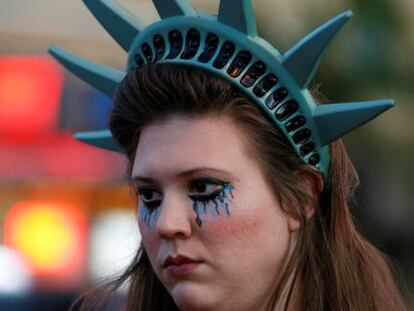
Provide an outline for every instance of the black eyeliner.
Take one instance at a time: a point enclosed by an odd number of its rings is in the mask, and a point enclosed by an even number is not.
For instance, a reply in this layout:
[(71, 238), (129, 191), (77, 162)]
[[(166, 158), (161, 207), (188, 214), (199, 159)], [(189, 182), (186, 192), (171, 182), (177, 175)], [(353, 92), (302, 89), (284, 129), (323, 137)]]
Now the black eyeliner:
[(222, 193), (223, 189), (220, 189), (208, 195), (188, 195), (188, 197), (194, 201), (202, 202), (206, 202), (212, 200)]
[(140, 200), (144, 207), (150, 210), (153, 210), (159, 207), (161, 203), (161, 200), (155, 200), (147, 201), (144, 199), (143, 198), (143, 192), (145, 191), (149, 191), (156, 192), (160, 194), (162, 194), (160, 192), (153, 188), (145, 186), (140, 186), (142, 187), (138, 187), (136, 191), (137, 196), (139, 196)]
[(161, 202), (162, 201), (158, 200), (156, 201), (152, 201), (148, 202), (142, 201), (142, 204), (144, 204), (144, 206), (148, 209), (152, 210), (158, 208), (160, 206)]

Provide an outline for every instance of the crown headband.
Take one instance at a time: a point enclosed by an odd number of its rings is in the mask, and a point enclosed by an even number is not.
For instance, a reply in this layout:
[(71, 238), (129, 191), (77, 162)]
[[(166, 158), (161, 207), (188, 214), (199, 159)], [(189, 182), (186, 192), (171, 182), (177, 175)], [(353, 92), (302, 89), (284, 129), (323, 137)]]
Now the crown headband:
[[(146, 26), (127, 10), (111, 0), (83, 0), (91, 12), (108, 32), (129, 55), (125, 72), (103, 65), (91, 62), (57, 46), (51, 46), (48, 51), (65, 67), (87, 83), (113, 98), (116, 89), (127, 73), (137, 67), (150, 63), (169, 63), (190, 65), (220, 76), (246, 94), (263, 110), (289, 141), (300, 158), (320, 171), (328, 178), (330, 158), (328, 144), (354, 129), (362, 125), (394, 105), (393, 100), (388, 99), (372, 101), (317, 105), (307, 89), (316, 71), (322, 57), (328, 45), (345, 23), (353, 15), (351, 11), (344, 12), (319, 27), (300, 41), (283, 55), (257, 34), (255, 20), (250, 0), (221, 0), (218, 15), (211, 15), (195, 11), (187, 0), (152, 0), (162, 20)], [(122, 151), (108, 130), (76, 133), (75, 137), (84, 142), (107, 150)]]

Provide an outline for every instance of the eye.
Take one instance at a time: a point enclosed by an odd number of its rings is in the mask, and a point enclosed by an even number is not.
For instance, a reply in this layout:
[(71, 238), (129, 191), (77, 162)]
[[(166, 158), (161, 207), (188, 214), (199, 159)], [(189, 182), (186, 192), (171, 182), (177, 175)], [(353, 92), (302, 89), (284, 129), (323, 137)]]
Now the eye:
[(223, 187), (226, 183), (226, 182), (210, 178), (202, 178), (204, 179), (199, 179), (192, 181), (189, 188), (190, 192), (189, 197), (194, 201), (199, 201), (203, 202), (211, 200), (215, 198), (222, 193)]
[(141, 187), (137, 189), (137, 194), (140, 198), (142, 202), (147, 208), (151, 209), (156, 208), (161, 204), (162, 198), (162, 194), (158, 191), (154, 189)]

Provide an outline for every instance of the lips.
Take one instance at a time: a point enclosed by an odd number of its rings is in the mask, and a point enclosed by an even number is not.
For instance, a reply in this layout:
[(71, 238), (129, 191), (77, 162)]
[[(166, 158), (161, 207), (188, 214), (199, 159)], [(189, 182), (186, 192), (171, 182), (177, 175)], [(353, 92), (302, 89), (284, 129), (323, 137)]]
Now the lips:
[(177, 255), (179, 256), (168, 256), (164, 262), (163, 267), (169, 273), (175, 276), (178, 276), (190, 273), (194, 271), (202, 262), (203, 261), (193, 259), (182, 255)]

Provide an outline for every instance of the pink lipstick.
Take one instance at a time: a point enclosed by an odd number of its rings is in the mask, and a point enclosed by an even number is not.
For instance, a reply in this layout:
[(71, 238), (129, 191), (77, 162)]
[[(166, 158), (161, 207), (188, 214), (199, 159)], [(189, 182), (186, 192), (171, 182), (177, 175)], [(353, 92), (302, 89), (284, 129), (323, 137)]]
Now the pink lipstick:
[(202, 262), (202, 261), (192, 259), (188, 257), (181, 255), (177, 255), (179, 256), (168, 256), (165, 261), (163, 267), (170, 274), (174, 276), (182, 276), (190, 273), (194, 271)]

